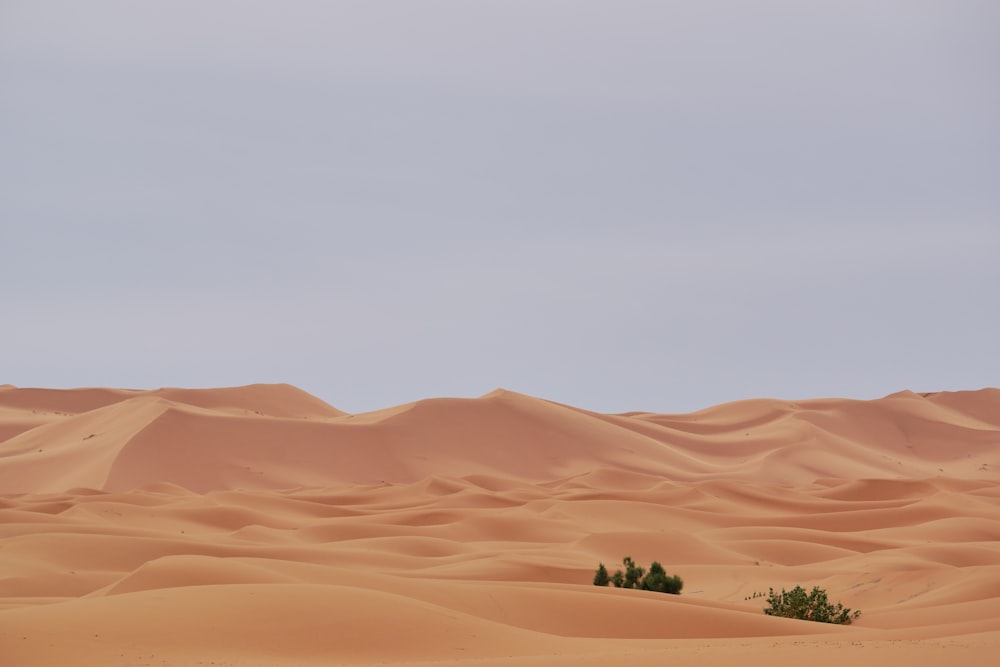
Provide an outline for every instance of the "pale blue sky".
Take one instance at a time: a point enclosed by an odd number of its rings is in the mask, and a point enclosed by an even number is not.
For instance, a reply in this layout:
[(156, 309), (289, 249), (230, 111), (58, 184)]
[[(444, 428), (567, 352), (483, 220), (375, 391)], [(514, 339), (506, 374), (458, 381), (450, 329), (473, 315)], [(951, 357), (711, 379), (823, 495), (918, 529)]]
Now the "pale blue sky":
[(880, 396), (903, 388), (925, 391), (1000, 386), (1000, 4), (987, 0), (809, 2), (529, 1), (2, 0), (0, 24), (0, 381), (25, 386), (215, 386), (262, 382), (291, 382), (348, 411), (364, 411), (430, 396), (475, 396), (499, 386), (595, 410), (681, 412), (744, 397)]

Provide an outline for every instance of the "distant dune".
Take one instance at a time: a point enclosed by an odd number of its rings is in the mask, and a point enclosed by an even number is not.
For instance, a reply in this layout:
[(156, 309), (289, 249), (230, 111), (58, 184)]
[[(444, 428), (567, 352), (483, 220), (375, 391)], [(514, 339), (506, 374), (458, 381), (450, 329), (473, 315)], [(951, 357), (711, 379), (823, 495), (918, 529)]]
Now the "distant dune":
[[(274, 665), (396, 664), (467, 665), (820, 665), (994, 665), (1000, 645), (1000, 390), (893, 395), (871, 401), (836, 399), (739, 401), (687, 414), (600, 414), (501, 389), (474, 399), (430, 399), (364, 414), (349, 415), (288, 384), (215, 389), (25, 389), (0, 385), (0, 665)], [(757, 593), (797, 585), (819, 585), (863, 615), (854, 625), (841, 627), (768, 617)], [(686, 581), (680, 597), (589, 585), (598, 561), (614, 566), (627, 554), (646, 564), (655, 558)]]
[(1000, 466), (997, 432), (1000, 428), (1000, 389), (926, 395), (905, 392), (874, 401), (828, 400), (799, 401), (753, 400), (731, 403), (687, 415), (599, 414), (500, 389), (477, 399), (431, 399), (359, 415), (348, 415), (293, 387), (256, 385), (231, 389), (131, 391), (102, 389), (50, 390), (8, 388), (0, 391), (0, 422), (5, 440), (0, 447), (0, 487), (8, 492), (58, 492), (74, 486), (121, 492), (164, 481), (199, 492), (229, 489), (281, 489), (349, 484), (412, 483), (433, 475), (459, 477), (484, 473), (528, 481), (545, 481), (604, 471), (642, 473), (673, 482), (721, 479), (806, 485), (820, 478), (926, 478), (944, 475), (992, 480)]

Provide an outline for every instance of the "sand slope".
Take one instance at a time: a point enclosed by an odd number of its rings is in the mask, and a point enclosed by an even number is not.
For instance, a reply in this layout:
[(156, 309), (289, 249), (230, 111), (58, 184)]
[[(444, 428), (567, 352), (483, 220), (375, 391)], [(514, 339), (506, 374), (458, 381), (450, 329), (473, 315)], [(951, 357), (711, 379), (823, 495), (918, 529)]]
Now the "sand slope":
[[(923, 395), (904, 392), (878, 400), (739, 401), (686, 415), (602, 415), (499, 389), (478, 399), (432, 399), (361, 415), (348, 415), (289, 385), (258, 385), (218, 390), (0, 389), (0, 665), (315, 665), (379, 663), (569, 665), (725, 664), (886, 663), (993, 665), (1000, 647), (1000, 390)], [(757, 593), (798, 584), (820, 586), (865, 615), (849, 628), (767, 617)], [(680, 597), (589, 586), (598, 560), (612, 566), (627, 554), (646, 564), (656, 558), (687, 582)]]
[(216, 391), (167, 389), (150, 392), (93, 389), (64, 391), (9, 388), (0, 392), (0, 421), (9, 437), (0, 444), (0, 487), (8, 492), (60, 491), (74, 486), (123, 491), (163, 481), (201, 492), (231, 488), (274, 489), (354, 483), (410, 483), (444, 472), (452, 476), (488, 474), (533, 481), (543, 481), (588, 473), (598, 468), (652, 475), (667, 480), (739, 479), (786, 484), (805, 484), (820, 478), (922, 478), (943, 475), (992, 480), (1000, 466), (997, 435), (1000, 430), (1000, 389), (959, 393), (971, 406), (966, 410), (954, 394), (919, 395), (907, 392), (876, 401), (817, 400), (794, 403), (772, 400), (742, 401), (687, 415), (602, 415), (503, 390), (475, 399), (431, 399), (362, 415), (347, 415), (290, 386), (254, 386)]

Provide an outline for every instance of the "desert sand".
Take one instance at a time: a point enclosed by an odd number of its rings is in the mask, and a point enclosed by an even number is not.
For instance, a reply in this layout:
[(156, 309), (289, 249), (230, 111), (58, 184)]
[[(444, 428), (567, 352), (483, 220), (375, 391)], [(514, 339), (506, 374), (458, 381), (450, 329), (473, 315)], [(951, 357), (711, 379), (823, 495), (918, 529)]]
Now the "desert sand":
[[(200, 390), (28, 389), (0, 386), (0, 667), (172, 665), (294, 666), (371, 665), (571, 667), (672, 665), (829, 666), (1000, 665), (1000, 389), (930, 394), (903, 392), (872, 401), (839, 399), (739, 401), (687, 414), (600, 414), (500, 389), (475, 399), (431, 399), (363, 414), (347, 414), (290, 385), (266, 385)], [(759, 592), (797, 585), (824, 587), (832, 598), (864, 613), (853, 625), (837, 626), (765, 616)], [(686, 582), (680, 596), (590, 585), (598, 561), (613, 569), (626, 554), (645, 565), (655, 559)]]

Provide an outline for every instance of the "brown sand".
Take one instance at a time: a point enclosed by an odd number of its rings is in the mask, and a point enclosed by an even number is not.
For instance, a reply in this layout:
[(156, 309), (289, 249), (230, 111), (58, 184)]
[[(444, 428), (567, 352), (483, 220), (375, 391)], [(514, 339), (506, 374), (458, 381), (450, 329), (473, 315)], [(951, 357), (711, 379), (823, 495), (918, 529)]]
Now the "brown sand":
[[(310, 666), (373, 664), (566, 666), (743, 665), (1000, 665), (1000, 389), (923, 395), (904, 392), (878, 400), (739, 401), (687, 415), (602, 415), (502, 390), (474, 399), (436, 399), (350, 416), (287, 384), (204, 390), (22, 389), (0, 386), (0, 667), (165, 665)], [(849, 627), (767, 617), (754, 593), (797, 585), (819, 585), (864, 616)], [(626, 554), (645, 565), (655, 558), (686, 581), (680, 597), (589, 585), (598, 560), (613, 567)]]

